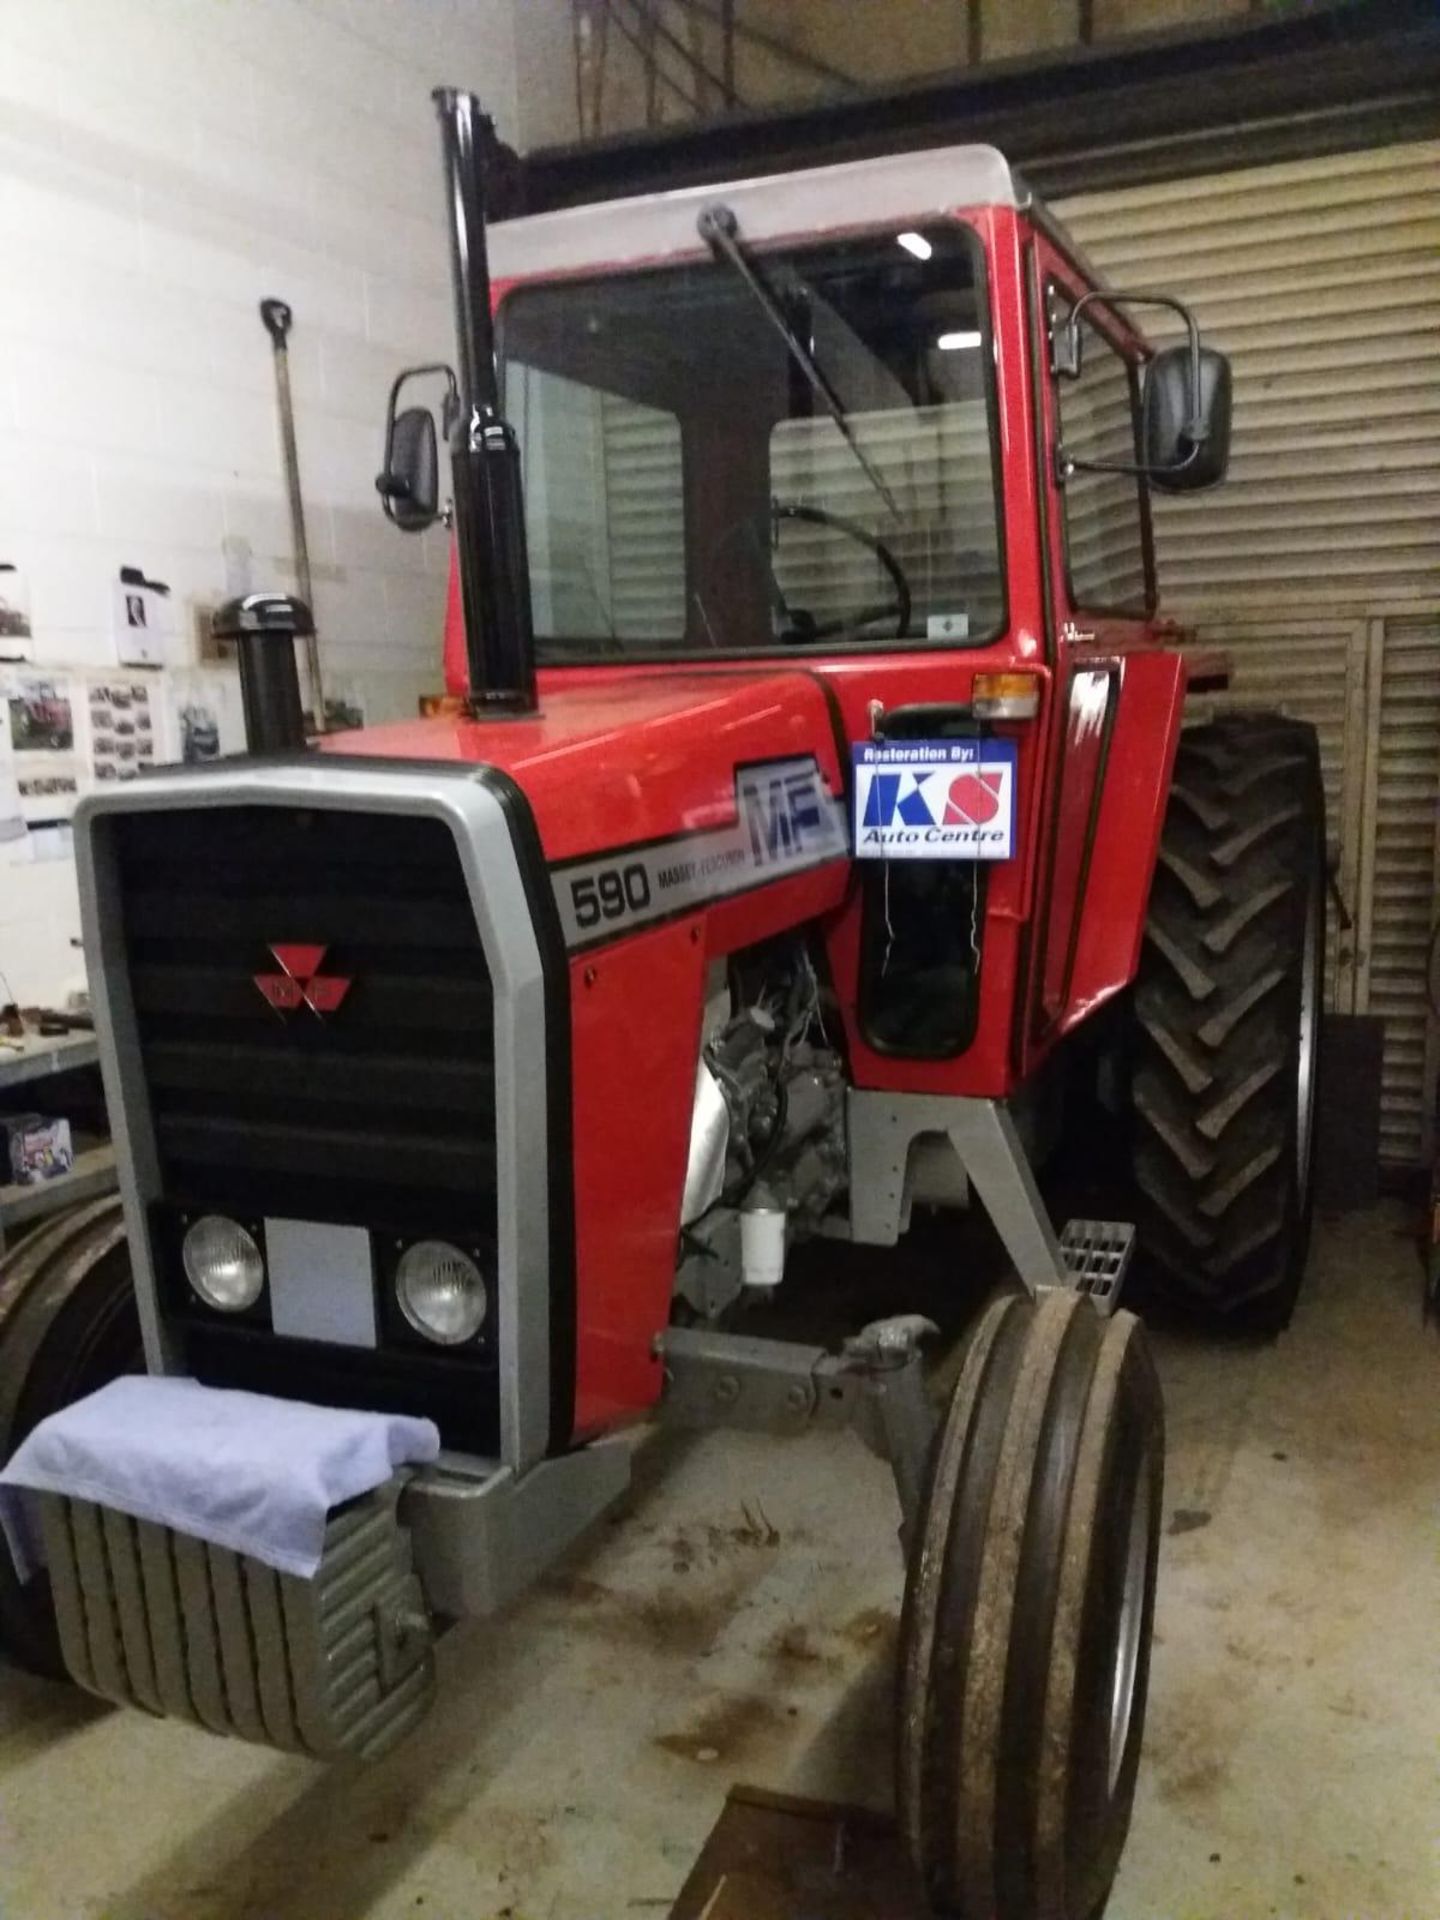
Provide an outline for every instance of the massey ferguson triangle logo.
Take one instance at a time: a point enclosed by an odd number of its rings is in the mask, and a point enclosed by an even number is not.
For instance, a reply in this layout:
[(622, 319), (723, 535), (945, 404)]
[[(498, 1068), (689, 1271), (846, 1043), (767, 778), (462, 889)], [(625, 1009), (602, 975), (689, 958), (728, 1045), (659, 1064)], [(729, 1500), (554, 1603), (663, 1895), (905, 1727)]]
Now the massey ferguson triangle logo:
[(300, 944), (271, 944), (269, 950), (283, 971), (279, 973), (261, 973), (254, 976), (255, 985), (273, 1009), (283, 1015), (307, 1007), (318, 1017), (324, 1018), (338, 1010), (352, 985), (351, 979), (321, 973), (328, 949), (322, 945)]

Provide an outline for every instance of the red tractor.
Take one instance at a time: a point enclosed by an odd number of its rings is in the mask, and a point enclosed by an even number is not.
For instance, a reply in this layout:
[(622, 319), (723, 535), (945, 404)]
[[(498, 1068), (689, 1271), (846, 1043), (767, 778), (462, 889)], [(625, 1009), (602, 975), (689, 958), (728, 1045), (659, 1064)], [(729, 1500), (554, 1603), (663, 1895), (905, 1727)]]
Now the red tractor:
[[(446, 1451), (362, 1521), (405, 1612), (375, 1602), (361, 1693), (327, 1693), (326, 1597), (358, 1579), (343, 1515), (311, 1599), (230, 1566), (188, 1586), (183, 1540), (160, 1578), (101, 1518), (52, 1540), (52, 1586), (65, 1665), (97, 1691), (309, 1751), (377, 1751), (424, 1710), (430, 1621), (492, 1610), (613, 1501), (629, 1471), (616, 1431), (647, 1416), (786, 1432), (851, 1425), (893, 1462), (908, 1544), (897, 1735), (899, 1818), (939, 1914), (1090, 1917), (1104, 1906), (1129, 1820), (1141, 1744), (1161, 1513), (1163, 1411), (1140, 1323), (1115, 1305), (1134, 1241), (1174, 1298), (1250, 1325), (1284, 1325), (1306, 1256), (1323, 912), (1323, 806), (1314, 734), (1269, 714), (1186, 719), (1186, 695), (1224, 667), (1185, 656), (1157, 615), (1148, 490), (1208, 487), (1227, 466), (1229, 368), (1198, 339), (1153, 351), (1132, 316), (1152, 296), (1109, 291), (996, 151), (966, 145), (485, 223), (490, 129), (469, 95), (439, 102), (458, 318), (457, 368), (430, 368), (451, 466), (457, 575), (446, 650), (452, 713), (302, 744), (294, 679), (297, 603), (258, 598), (237, 611), (253, 754), (87, 800), (76, 817), (87, 944), (147, 1365), (216, 1386), (433, 1417)], [(947, 1408), (931, 1408), (907, 1302), (833, 1352), (748, 1332), (744, 1304), (784, 1286), (787, 1251), (808, 1238), (894, 1245), (917, 1207), (961, 1207), (976, 1196), (1000, 1235), (1017, 1281), (979, 1317)], [(1133, 1219), (1052, 1222), (1036, 1178), (1072, 1114), (1089, 1109), (1132, 1148)], [(381, 492), (390, 520), (413, 532), (443, 517), (435, 412), (401, 404), (392, 393)], [(44, 1591), (9, 1591), (0, 1618), (50, 1646)]]

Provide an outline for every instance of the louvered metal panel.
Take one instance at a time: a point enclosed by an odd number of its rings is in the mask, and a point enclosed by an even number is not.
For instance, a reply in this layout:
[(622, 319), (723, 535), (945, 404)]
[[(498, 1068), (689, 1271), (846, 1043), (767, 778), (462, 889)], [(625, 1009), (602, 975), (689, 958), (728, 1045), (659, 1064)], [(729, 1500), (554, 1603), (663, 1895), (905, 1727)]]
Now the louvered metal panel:
[(608, 394), (602, 396), (605, 494), (609, 533), (610, 606), (614, 631), (622, 635), (649, 634), (672, 639), (684, 631), (686, 578), (684, 507), (680, 428), (672, 415)]
[[(1165, 289), (1193, 304), (1208, 338), (1230, 354), (1236, 379), (1232, 478), (1213, 495), (1156, 501), (1157, 547), (1167, 603), (1186, 616), (1248, 607), (1376, 610), (1399, 597), (1434, 597), (1440, 586), (1440, 171), (1440, 142), (1427, 142), (1153, 185), (1062, 202), (1057, 209), (1084, 248), (1117, 285)], [(1146, 309), (1143, 323), (1158, 341), (1178, 336), (1164, 310)]]
[(1435, 1080), (1435, 1024), (1431, 1013), (1427, 978), (1431, 933), (1437, 917), (1437, 800), (1440, 796), (1440, 614), (1394, 618), (1372, 625), (1372, 659), (1377, 661), (1381, 692), (1374, 735), (1372, 802), (1373, 860), (1365, 929), (1362, 986), (1366, 1007), (1386, 1020), (1381, 1147), (1387, 1160), (1411, 1164), (1431, 1146)]

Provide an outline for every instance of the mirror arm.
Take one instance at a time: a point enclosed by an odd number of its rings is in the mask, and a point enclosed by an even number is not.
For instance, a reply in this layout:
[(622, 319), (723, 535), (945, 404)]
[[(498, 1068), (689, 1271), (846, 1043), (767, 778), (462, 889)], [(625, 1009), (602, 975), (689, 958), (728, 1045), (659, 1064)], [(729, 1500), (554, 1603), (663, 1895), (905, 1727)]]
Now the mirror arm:
[(1182, 473), (1197, 459), (1206, 436), (1203, 409), (1200, 330), (1192, 312), (1183, 302), (1167, 294), (1111, 289), (1093, 289), (1081, 295), (1072, 306), (1065, 327), (1065, 346), (1062, 354), (1058, 340), (1052, 342), (1052, 365), (1057, 377), (1078, 377), (1080, 368), (1079, 317), (1087, 305), (1101, 304), (1123, 321), (1118, 309), (1122, 303), (1160, 305), (1176, 313), (1186, 326), (1190, 369), (1190, 416), (1183, 430), (1191, 449), (1183, 460), (1161, 469), (1142, 464), (1075, 459), (1058, 443), (1055, 450), (1056, 484), (1062, 486), (1076, 471), (1116, 473), (1140, 477), (1159, 474), (1167, 477)]
[(1201, 442), (1187, 433), (1191, 440), (1190, 450), (1181, 461), (1162, 467), (1154, 467), (1143, 463), (1091, 460), (1070, 455), (1061, 443), (1055, 451), (1055, 481), (1061, 487), (1077, 472), (1094, 473), (1110, 473), (1142, 478), (1167, 477), (1184, 472), (1199, 456)]

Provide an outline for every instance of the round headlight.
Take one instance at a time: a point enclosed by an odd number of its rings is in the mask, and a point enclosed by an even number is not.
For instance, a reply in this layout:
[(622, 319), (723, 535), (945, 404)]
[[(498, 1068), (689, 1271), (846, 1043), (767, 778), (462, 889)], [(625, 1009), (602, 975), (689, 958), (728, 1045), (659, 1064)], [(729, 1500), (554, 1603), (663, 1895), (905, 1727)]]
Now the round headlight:
[(486, 1286), (478, 1265), (465, 1252), (447, 1242), (428, 1240), (414, 1244), (403, 1253), (396, 1267), (395, 1286), (398, 1302), (409, 1325), (426, 1338), (442, 1345), (459, 1345), (474, 1338), (484, 1323), (488, 1307)]
[(225, 1312), (240, 1312), (254, 1305), (262, 1291), (265, 1275), (263, 1258), (255, 1238), (239, 1223), (223, 1216), (207, 1215), (194, 1222), (186, 1232), (182, 1247), (182, 1260), (187, 1277), (196, 1294), (208, 1305)]

